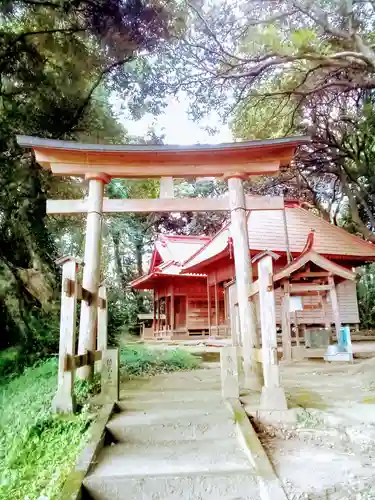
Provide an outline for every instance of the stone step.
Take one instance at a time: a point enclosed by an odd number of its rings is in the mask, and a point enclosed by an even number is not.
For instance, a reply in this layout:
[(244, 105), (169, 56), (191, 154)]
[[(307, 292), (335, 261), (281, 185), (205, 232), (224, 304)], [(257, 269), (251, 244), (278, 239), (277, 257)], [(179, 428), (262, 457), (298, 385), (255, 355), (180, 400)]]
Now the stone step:
[(228, 410), (223, 406), (213, 409), (209, 408), (205, 412), (204, 408), (195, 407), (175, 409), (164, 408), (162, 405), (147, 411), (139, 411), (135, 410), (129, 411), (124, 410), (112, 418), (109, 423), (114, 420), (121, 418), (124, 424), (128, 426), (132, 425), (147, 424), (149, 425), (162, 423), (165, 421), (172, 421), (186, 417), (191, 419), (198, 418), (208, 421), (215, 416), (219, 419), (227, 420), (228, 416), (230, 417)]
[(174, 402), (178, 401), (193, 402), (217, 402), (221, 401), (221, 395), (220, 391), (200, 390), (202, 391), (188, 390), (171, 390), (139, 391), (128, 391), (120, 391), (120, 404), (127, 401), (137, 400), (138, 401), (153, 401), (159, 404), (167, 401)]
[(181, 410), (192, 409), (199, 407), (211, 412), (216, 412), (221, 410), (225, 405), (224, 401), (220, 398), (213, 398), (209, 399), (204, 402), (195, 400), (187, 400), (151, 399), (152, 400), (137, 399), (135, 394), (134, 397), (123, 399), (118, 402), (119, 408), (123, 411), (131, 411), (148, 412), (153, 410), (162, 408), (166, 410), (174, 410), (172, 409)]
[(223, 436), (235, 438), (236, 434), (234, 421), (229, 412), (224, 409), (220, 409), (218, 413), (208, 412), (206, 414), (198, 410), (165, 410), (163, 411), (151, 411), (146, 413), (128, 412), (123, 412), (113, 416), (111, 420), (107, 423), (107, 428), (115, 439), (118, 441), (129, 443), (145, 443), (181, 440), (195, 440), (209, 439), (213, 440)]
[(92, 500), (260, 500), (259, 491), (256, 477), (247, 469), (228, 472), (193, 474), (144, 476), (130, 477), (120, 475), (102, 476), (92, 475), (87, 477), (83, 483)]
[(235, 439), (231, 438), (214, 441), (172, 441), (160, 443), (152, 443), (147, 445), (131, 443), (121, 443), (113, 444), (104, 448), (97, 458), (97, 464), (90, 475), (101, 476), (129, 476), (164, 475), (199, 473), (206, 473), (223, 471), (227, 472), (239, 470), (251, 470), (250, 464), (246, 456)]

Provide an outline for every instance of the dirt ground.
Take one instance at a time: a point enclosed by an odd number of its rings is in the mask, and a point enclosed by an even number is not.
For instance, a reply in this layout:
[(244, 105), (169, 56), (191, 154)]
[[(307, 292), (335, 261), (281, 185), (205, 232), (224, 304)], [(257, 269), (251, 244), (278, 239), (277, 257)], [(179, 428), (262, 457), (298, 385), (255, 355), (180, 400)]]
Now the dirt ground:
[[(288, 402), (289, 412), (296, 417), (293, 423), (266, 426), (254, 420), (261, 440), (272, 463), (283, 484), (289, 500), (375, 500), (375, 357), (369, 357), (375, 354), (375, 342), (356, 342), (353, 346), (353, 350), (356, 355), (362, 354), (366, 359), (357, 359), (352, 363), (330, 363), (318, 360), (306, 360), (302, 362), (280, 363), (282, 384), (286, 392)], [(259, 408), (259, 394), (253, 393), (244, 398), (247, 408)], [(221, 351), (219, 346), (205, 346), (203, 359), (210, 360), (210, 356)], [(200, 354), (202, 347), (192, 345), (181, 347)], [(219, 377), (219, 363), (207, 363), (212, 367)], [(212, 360), (218, 359), (212, 356)]]
[(326, 363), (322, 361), (308, 361), (290, 364), (281, 364), (282, 383), (286, 391), (289, 407), (294, 409), (297, 423), (280, 426), (259, 426), (261, 440), (277, 472), (283, 483), (290, 500), (304, 499), (361, 500), (375, 499), (375, 357), (350, 364)]

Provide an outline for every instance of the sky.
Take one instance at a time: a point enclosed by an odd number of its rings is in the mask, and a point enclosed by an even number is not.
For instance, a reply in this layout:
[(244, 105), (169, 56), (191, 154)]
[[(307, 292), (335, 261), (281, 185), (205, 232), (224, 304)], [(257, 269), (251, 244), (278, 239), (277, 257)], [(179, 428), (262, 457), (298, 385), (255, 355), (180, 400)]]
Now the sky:
[[(179, 99), (171, 96), (168, 100), (168, 105), (163, 115), (156, 117), (150, 114), (144, 116), (141, 120), (137, 121), (132, 120), (124, 114), (120, 115), (120, 119), (131, 136), (146, 136), (149, 129), (153, 128), (158, 135), (165, 135), (164, 142), (167, 144), (180, 144), (184, 145), (202, 143), (209, 143), (214, 144), (218, 143), (233, 142), (233, 137), (227, 125), (222, 125), (217, 115), (213, 114), (200, 124), (194, 122), (188, 115), (188, 102), (183, 97)], [(216, 127), (220, 130), (212, 136), (203, 128), (206, 126), (212, 127)]]

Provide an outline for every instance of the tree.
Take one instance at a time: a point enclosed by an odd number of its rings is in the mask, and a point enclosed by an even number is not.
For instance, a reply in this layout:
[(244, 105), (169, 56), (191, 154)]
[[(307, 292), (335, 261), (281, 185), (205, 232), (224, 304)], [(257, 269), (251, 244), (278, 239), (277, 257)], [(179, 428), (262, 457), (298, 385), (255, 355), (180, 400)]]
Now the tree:
[(16, 133), (54, 138), (112, 142), (125, 132), (117, 123), (108, 100), (109, 92), (126, 90), (136, 85), (137, 70), (134, 66), (138, 54), (153, 50), (161, 38), (168, 36), (173, 17), (162, 4), (153, 6), (140, 1), (42, 1), (19, 0), (1, 2), (0, 57), (0, 152), (2, 164), (0, 183), (3, 195), (0, 202), (0, 310), (5, 321), (0, 349), (17, 343), (25, 350), (38, 352), (56, 349), (57, 329), (52, 327), (56, 313), (53, 306), (58, 274), (53, 263), (56, 256), (56, 240), (61, 234), (51, 232), (58, 226), (52, 221), (44, 224), (46, 198), (53, 192), (74, 193), (80, 197), (80, 188), (72, 181), (64, 183), (41, 170), (30, 155), (19, 149), (14, 138)]
[(203, 5), (187, 2), (188, 26), (180, 31), (178, 39), (167, 45), (162, 61), (167, 57), (176, 67), (168, 73), (170, 89), (187, 91), (192, 101), (192, 111), (197, 119), (214, 107), (226, 118), (232, 120), (232, 130), (237, 138), (249, 139), (308, 133), (312, 138), (312, 144), (301, 148), (289, 173), (256, 185), (257, 189), (301, 197), (319, 208), (324, 217), (343, 224), (374, 242), (374, 212), (372, 188), (372, 118), (373, 112), (372, 91), (374, 87), (375, 41), (373, 29), (375, 6), (374, 2), (349, 0), (343, 2), (299, 0), (286, 0), (275, 2), (261, 0), (235, 4), (224, 1), (219, 3)]
[(252, 97), (260, 99), (277, 96), (285, 102), (292, 100), (297, 107), (312, 95), (323, 92), (347, 92), (358, 89), (374, 89), (375, 48), (372, 27), (375, 14), (375, 4), (370, 1), (346, 0), (342, 2), (302, 0), (284, 0), (273, 2), (266, 0), (233, 3), (224, 1), (202, 6), (192, 2), (186, 2), (188, 17), (187, 28), (181, 29), (175, 43), (168, 45), (166, 52), (177, 68), (175, 72), (170, 72), (170, 82), (177, 89), (184, 89), (194, 97), (194, 107), (197, 112), (215, 105), (219, 107), (228, 102), (228, 96), (232, 97), (232, 105)]

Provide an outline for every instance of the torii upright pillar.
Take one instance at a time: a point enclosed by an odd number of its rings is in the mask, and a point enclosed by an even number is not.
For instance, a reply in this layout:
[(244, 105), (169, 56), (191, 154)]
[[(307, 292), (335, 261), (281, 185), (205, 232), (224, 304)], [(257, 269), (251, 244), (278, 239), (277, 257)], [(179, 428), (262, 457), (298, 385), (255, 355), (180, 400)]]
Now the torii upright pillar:
[[(89, 188), (86, 230), (82, 287), (92, 293), (91, 300), (82, 300), (81, 305), (81, 310), (79, 334), (78, 354), (85, 354), (88, 350), (96, 350), (97, 319), (97, 297), (100, 278), (100, 262), (103, 201), (104, 185), (109, 182), (110, 177), (104, 174), (87, 174), (85, 178), (89, 180)], [(77, 369), (77, 374), (79, 378), (84, 379), (90, 378), (92, 374), (92, 366), (87, 365)]]
[(263, 376), (261, 363), (255, 360), (253, 354), (253, 348), (257, 346), (256, 315), (254, 304), (249, 302), (249, 293), (250, 285), (253, 281), (252, 268), (249, 251), (245, 196), (243, 186), (243, 175), (236, 173), (230, 173), (225, 176), (228, 182), (230, 211), (231, 215), (231, 234), (233, 241), (233, 246), (235, 266), (235, 272), (241, 334), (243, 348), (244, 364), (244, 384), (246, 388), (260, 391), (263, 385)]

